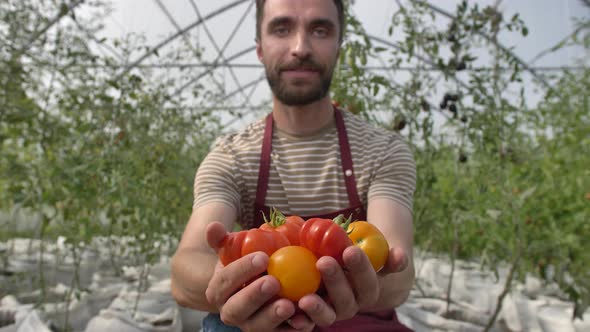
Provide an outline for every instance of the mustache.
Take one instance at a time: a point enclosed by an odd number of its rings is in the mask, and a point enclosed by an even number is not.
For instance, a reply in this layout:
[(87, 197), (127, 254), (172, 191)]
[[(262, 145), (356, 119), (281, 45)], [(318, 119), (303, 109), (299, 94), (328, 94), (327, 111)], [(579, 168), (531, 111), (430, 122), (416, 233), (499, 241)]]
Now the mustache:
[(297, 70), (310, 70), (314, 71), (323, 72), (323, 66), (311, 59), (305, 59), (301, 60), (296, 60), (282, 65), (278, 68), (280, 72), (284, 71)]

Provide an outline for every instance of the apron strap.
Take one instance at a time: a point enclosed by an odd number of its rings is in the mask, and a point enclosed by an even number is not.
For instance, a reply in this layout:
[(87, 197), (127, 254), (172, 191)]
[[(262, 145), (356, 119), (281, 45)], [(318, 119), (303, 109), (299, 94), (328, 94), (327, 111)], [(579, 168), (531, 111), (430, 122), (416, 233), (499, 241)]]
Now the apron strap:
[(342, 111), (334, 107), (335, 118), (339, 141), (340, 148), (342, 169), (346, 186), (349, 202), (351, 207), (361, 206), (361, 202), (357, 192), (356, 182), (352, 160), (351, 152), (347, 134), (342, 114), (341, 113)]
[(260, 206), (264, 206), (268, 185), (269, 176), (270, 168), (270, 159), (272, 148), (273, 120), (272, 113), (267, 115), (265, 123), (265, 129), (263, 138), (259, 169), (257, 189), (255, 201), (256, 205)]

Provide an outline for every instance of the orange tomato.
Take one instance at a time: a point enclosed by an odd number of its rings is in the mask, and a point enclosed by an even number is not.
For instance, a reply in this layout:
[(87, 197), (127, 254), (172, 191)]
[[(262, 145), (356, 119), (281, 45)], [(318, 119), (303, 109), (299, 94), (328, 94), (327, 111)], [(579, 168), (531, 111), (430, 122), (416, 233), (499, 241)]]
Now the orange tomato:
[(378, 228), (366, 221), (357, 221), (350, 224), (348, 228), (348, 235), (354, 244), (363, 250), (368, 257), (375, 271), (379, 271), (386, 263), (389, 252), (389, 246), (387, 241), (384, 236)]
[(267, 269), (268, 274), (273, 276), (279, 280), (281, 287), (279, 296), (283, 297), (295, 302), (302, 298), (305, 295), (314, 293), (318, 290), (321, 280), (321, 276), (315, 265), (317, 261), (317, 257), (307, 248), (299, 246), (286, 246), (275, 251), (270, 257)]

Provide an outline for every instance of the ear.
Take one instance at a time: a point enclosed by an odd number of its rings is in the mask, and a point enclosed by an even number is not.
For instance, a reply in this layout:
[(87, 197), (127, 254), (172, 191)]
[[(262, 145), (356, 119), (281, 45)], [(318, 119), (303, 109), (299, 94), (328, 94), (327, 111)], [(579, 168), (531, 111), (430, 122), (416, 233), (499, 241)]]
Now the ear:
[(256, 53), (259, 60), (260, 61), (262, 62), (263, 58), (263, 52), (261, 44), (260, 39), (257, 38), (256, 41)]

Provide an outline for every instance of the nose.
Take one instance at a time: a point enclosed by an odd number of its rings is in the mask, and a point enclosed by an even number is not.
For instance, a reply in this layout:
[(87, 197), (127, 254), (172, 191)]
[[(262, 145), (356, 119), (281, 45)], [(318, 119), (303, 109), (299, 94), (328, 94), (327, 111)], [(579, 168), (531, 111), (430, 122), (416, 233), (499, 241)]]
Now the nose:
[(304, 59), (310, 56), (311, 52), (311, 48), (310, 41), (306, 32), (300, 30), (294, 37), (292, 49), (292, 55), (300, 59)]

